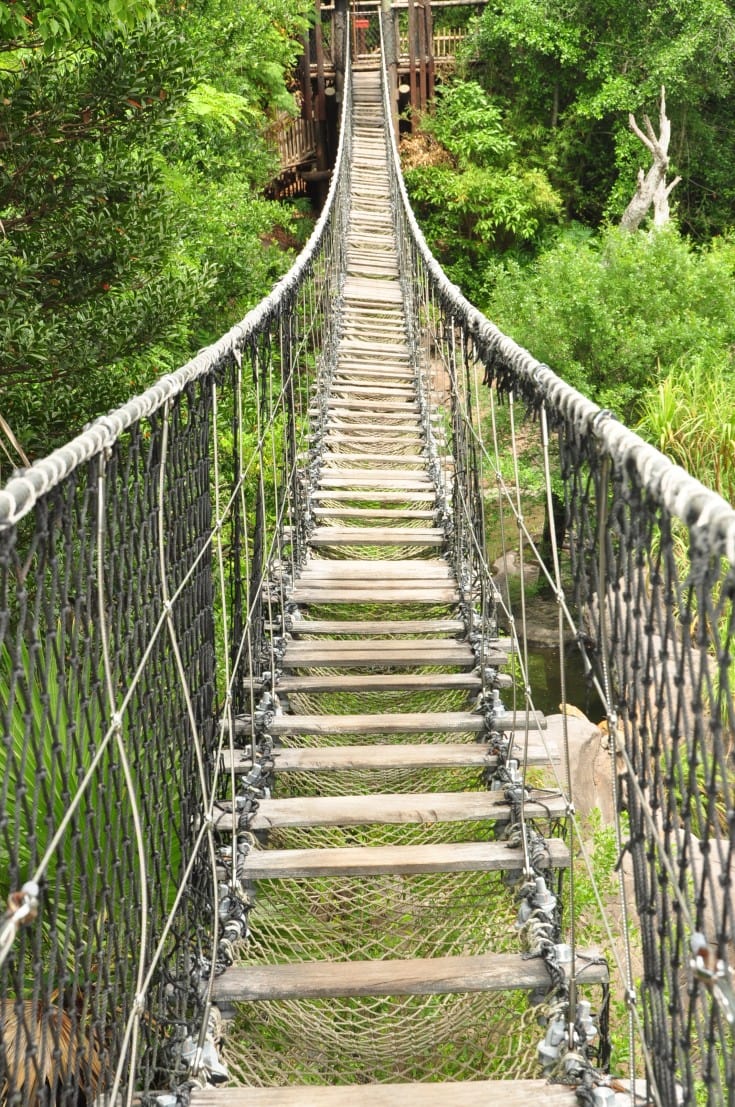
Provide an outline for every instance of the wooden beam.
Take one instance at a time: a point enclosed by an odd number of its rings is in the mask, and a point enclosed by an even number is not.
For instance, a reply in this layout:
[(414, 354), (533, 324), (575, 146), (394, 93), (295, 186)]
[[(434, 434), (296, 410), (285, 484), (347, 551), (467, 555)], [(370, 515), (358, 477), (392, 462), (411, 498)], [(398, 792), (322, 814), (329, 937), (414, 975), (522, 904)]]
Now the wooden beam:
[[(280, 828), (315, 827), (344, 827), (377, 825), (428, 824), (471, 821), (508, 821), (511, 817), (511, 807), (500, 792), (483, 791), (479, 792), (411, 794), (383, 794), (334, 797), (303, 797), (279, 800), (262, 800), (248, 827), (254, 832)], [(525, 801), (524, 811), (527, 818), (542, 819), (558, 819), (567, 816), (567, 802), (562, 796), (544, 793), (538, 798), (531, 797)], [(214, 826), (218, 833), (230, 833), (239, 816), (236, 812), (234, 821), (231, 806), (224, 804), (215, 812)]]
[[(297, 636), (302, 634), (319, 635), (331, 635), (382, 636), (388, 634), (422, 634), (426, 633), (456, 635), (464, 633), (466, 627), (461, 619), (372, 620), (314, 620), (306, 618), (292, 620), (291, 635)], [(494, 644), (500, 649), (510, 649), (510, 639), (498, 639)]]
[[(363, 746), (295, 747), (276, 747), (273, 764), (275, 773), (308, 772), (379, 771), (385, 769), (413, 770), (430, 768), (493, 767), (497, 764), (497, 756), (488, 753), (484, 744), (473, 741), (464, 743), (375, 744)], [(222, 763), (224, 771), (242, 774), (249, 772), (252, 765), (251, 755), (248, 749), (223, 750)], [(553, 746), (548, 750), (542, 745), (529, 746), (527, 764), (536, 766), (556, 763), (559, 759), (558, 750)], [(525, 735), (519, 734), (515, 738), (522, 744)]]
[[(424, 733), (432, 732), (448, 734), (469, 733), (481, 733), (485, 727), (484, 716), (469, 712), (410, 712), (358, 715), (278, 715), (272, 722), (269, 728), (271, 734), (312, 735), (362, 734), (366, 735)], [(526, 724), (526, 713), (509, 712), (495, 723), (498, 730), (521, 730)], [(529, 720), (529, 729), (538, 729), (532, 716)], [(540, 717), (541, 729), (545, 728), (546, 720)]]
[(417, 129), (418, 121), (417, 115), (419, 107), (419, 95), (416, 62), (416, 23), (415, 0), (407, 0), (408, 12), (408, 33), (409, 67), (410, 99), (411, 109), (411, 128), (412, 132)]
[[(231, 967), (214, 980), (213, 1002), (220, 1005), (259, 1000), (442, 994), (473, 992), (494, 992), (541, 989), (551, 986), (551, 979), (545, 962), (540, 958), (525, 959), (522, 954), (482, 954), (397, 960), (347, 961), (326, 961)], [(583, 981), (596, 984), (608, 983), (608, 973), (605, 964), (594, 964), (583, 974)], [(597, 955), (579, 952), (578, 963)]]
[(485, 1081), (353, 1085), (341, 1086), (295, 1086), (266, 1088), (258, 1087), (193, 1089), (191, 1096), (191, 1107), (344, 1107), (346, 1102), (355, 1107), (431, 1107), (489, 1107), (495, 1103), (508, 1107), (578, 1107), (576, 1089), (548, 1083), (542, 1079), (508, 1081), (501, 1080)]
[(425, 13), (427, 0), (418, 0), (418, 9), (416, 14), (417, 32), (417, 46), (419, 62), (419, 72), (418, 89), (419, 107), (421, 111), (425, 110), (428, 98), (427, 77), (427, 56), (428, 52), (426, 38), (426, 17)]
[(429, 0), (425, 0), (426, 37), (428, 58), (427, 61), (427, 98), (430, 102), (433, 99), (435, 91), (435, 67), (433, 43), (433, 25), (432, 4)]
[[(247, 857), (245, 878), (255, 880), (285, 878), (294, 879), (329, 877), (389, 875), (393, 874), (410, 875), (443, 872), (467, 872), (512, 871), (522, 865), (523, 859), (519, 849), (500, 842), (470, 842), (407, 846), (387, 846), (251, 851)], [(539, 861), (541, 867), (563, 868), (569, 865), (569, 850), (561, 839), (552, 838), (547, 841), (548, 851)]]
[(313, 121), (314, 116), (311, 79), (311, 51), (310, 36), (308, 32), (302, 38), (304, 50), (301, 61), (302, 110), (302, 118), (309, 121)]

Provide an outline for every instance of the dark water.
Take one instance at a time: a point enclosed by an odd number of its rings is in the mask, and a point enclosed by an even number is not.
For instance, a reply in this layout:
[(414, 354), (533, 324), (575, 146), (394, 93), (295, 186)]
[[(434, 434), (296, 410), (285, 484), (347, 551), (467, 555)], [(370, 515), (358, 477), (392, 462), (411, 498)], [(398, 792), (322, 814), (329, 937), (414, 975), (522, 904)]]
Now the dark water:
[[(560, 667), (560, 652), (558, 648), (529, 648), (529, 681), (535, 706), (545, 714), (559, 714), (562, 699)], [(586, 680), (582, 660), (575, 643), (565, 649), (565, 681), (567, 702), (577, 707), (596, 724), (606, 716), (594, 686)]]

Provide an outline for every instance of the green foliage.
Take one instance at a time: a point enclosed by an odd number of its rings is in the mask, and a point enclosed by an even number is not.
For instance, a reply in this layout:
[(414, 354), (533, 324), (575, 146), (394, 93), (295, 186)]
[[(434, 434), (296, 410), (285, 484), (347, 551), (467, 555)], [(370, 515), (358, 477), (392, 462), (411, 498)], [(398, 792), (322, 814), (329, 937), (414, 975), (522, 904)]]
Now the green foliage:
[(576, 231), (564, 235), (527, 270), (511, 262), (499, 277), (488, 310), (498, 324), (575, 387), (629, 420), (635, 418), (643, 393), (662, 376), (695, 364), (720, 364), (731, 372), (731, 345), (735, 339), (735, 244), (725, 239), (700, 252), (672, 230), (650, 235), (631, 235), (611, 228), (597, 239)]
[[(2, 412), (30, 456), (43, 454), (79, 429), (85, 421), (119, 403), (228, 326), (264, 293), (287, 263), (278, 247), (292, 235), (275, 231), (273, 225), (292, 223), (279, 205), (270, 210), (256, 195), (274, 171), (275, 160), (265, 136), (270, 111), (294, 106), (285, 82), (298, 48), (294, 37), (305, 29), (306, 0), (278, 0), (265, 10), (253, 0), (193, 0), (151, 16), (149, 0), (50, 2), (16, 7), (30, 36), (21, 50), (0, 18), (0, 49), (6, 50), (0, 76), (0, 294), (5, 309), (0, 323)], [(52, 36), (35, 51), (44, 12), (70, 11), (64, 47)], [(89, 18), (96, 34), (87, 34), (82, 19)]]
[(72, 39), (90, 42), (106, 31), (118, 32), (130, 29), (155, 11), (155, 0), (12, 0), (0, 6), (0, 51), (41, 43), (50, 51)]
[(234, 134), (245, 118), (251, 122), (257, 117), (257, 111), (244, 96), (234, 93), (222, 91), (205, 82), (197, 86), (190, 91), (181, 114), (181, 119), (187, 123), (198, 122), (206, 123), (216, 131), (221, 131), (227, 134)]
[(515, 144), (503, 128), (502, 113), (476, 82), (463, 82), (448, 86), (442, 90), (435, 112), (422, 120), (425, 131), (435, 135), (438, 140), (455, 158), (460, 168), (490, 166), (513, 151)]
[[(18, 822), (30, 830), (12, 843), (0, 836), (0, 896), (5, 903), (9, 894), (30, 877), (66, 813), (70, 799), (70, 788), (81, 780), (87, 772), (104, 731), (102, 680), (93, 681), (88, 658), (77, 658), (66, 674), (62, 635), (60, 631), (46, 643), (45, 655), (40, 649), (21, 646), (21, 669), (13, 665), (7, 646), (0, 646), (0, 708), (6, 736), (0, 748), (0, 777), (2, 781), (3, 809), (18, 808)], [(55, 931), (64, 936), (76, 912), (81, 910), (86, 877), (98, 867), (93, 838), (86, 835), (66, 833), (46, 872), (47, 895), (42, 918), (44, 943), (54, 944)], [(78, 820), (97, 821), (112, 763), (107, 753), (102, 758), (95, 787), (88, 789), (79, 807)], [(104, 913), (109, 915), (112, 903), (104, 904)], [(69, 958), (74, 955), (67, 945)]]
[(588, 936), (587, 941), (606, 939), (603, 921), (599, 916), (597, 893), (604, 903), (617, 895), (617, 869), (618, 855), (615, 829), (613, 825), (603, 823), (600, 809), (595, 807), (590, 814), (583, 832), (592, 868), (591, 874), (580, 861), (576, 869), (575, 880), (575, 910)]
[(437, 101), (433, 114), (422, 120), (422, 129), (434, 138), (450, 156), (437, 165), (419, 165), (406, 171), (405, 176), (411, 199), (434, 251), (470, 299), (481, 297), (485, 285), (492, 282), (498, 251), (531, 251), (540, 241), (546, 228), (557, 221), (560, 201), (542, 170), (526, 167), (513, 159), (515, 143), (505, 131), (501, 110), (475, 82), (463, 82), (447, 87)]
[(568, 215), (597, 225), (604, 212), (617, 219), (631, 196), (639, 164), (647, 164), (647, 154), (626, 128), (628, 112), (656, 117), (660, 85), (665, 84), (672, 123), (672, 162), (687, 182), (675, 195), (684, 225), (701, 235), (723, 230), (731, 223), (732, 159), (726, 136), (734, 88), (731, 60), (735, 46), (735, 21), (731, 5), (721, 0), (668, 0), (652, 5), (641, 0), (624, 4), (614, 0), (592, 5), (585, 0), (502, 0), (488, 7), (476, 23), (467, 51), (467, 67), (489, 92), (506, 102), (508, 127), (531, 164), (543, 164), (563, 196)]

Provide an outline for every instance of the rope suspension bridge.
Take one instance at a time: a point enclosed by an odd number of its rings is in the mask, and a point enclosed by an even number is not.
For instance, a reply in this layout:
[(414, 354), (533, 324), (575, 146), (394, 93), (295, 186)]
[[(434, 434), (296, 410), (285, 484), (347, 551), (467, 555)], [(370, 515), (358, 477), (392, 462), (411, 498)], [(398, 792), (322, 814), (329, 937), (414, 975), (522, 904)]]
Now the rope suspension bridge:
[[(308, 246), (273, 292), (218, 343), (9, 482), (0, 495), (0, 891), (0, 1097), (12, 1106), (363, 1104), (711, 1105), (735, 1103), (733, 712), (735, 511), (499, 332), (446, 279), (414, 222), (401, 177), (383, 70), (366, 66), (346, 73), (340, 146), (327, 203)], [(599, 901), (606, 939), (593, 948), (581, 941), (576, 885), (596, 877), (575, 804), (568, 714), (548, 726), (529, 687), (525, 597), (512, 609), (489, 568), (485, 536), (491, 524), (517, 550), (522, 572), (536, 560), (558, 611), (559, 641), (573, 640), (604, 707), (620, 891), (619, 906)], [(525, 520), (518, 439), (535, 446), (547, 504), (548, 537), (541, 550)], [(627, 1047), (610, 1068), (610, 996), (618, 997)], [(498, 486), (498, 508), (490, 524), (485, 474)]]

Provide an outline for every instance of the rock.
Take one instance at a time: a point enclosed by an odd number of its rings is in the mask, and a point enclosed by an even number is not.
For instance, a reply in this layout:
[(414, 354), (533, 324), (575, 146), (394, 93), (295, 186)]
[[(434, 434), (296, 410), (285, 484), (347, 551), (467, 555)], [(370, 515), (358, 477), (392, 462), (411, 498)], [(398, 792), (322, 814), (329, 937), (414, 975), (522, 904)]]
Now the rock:
[(576, 707), (568, 705), (566, 713), (547, 715), (547, 732), (550, 743), (560, 752), (563, 765), (564, 747), (564, 722), (565, 716), (569, 744), (573, 800), (575, 808), (580, 817), (586, 817), (595, 809), (599, 809), (605, 824), (613, 822), (613, 811), (610, 756), (606, 746), (606, 738), (600, 728), (592, 722)]

